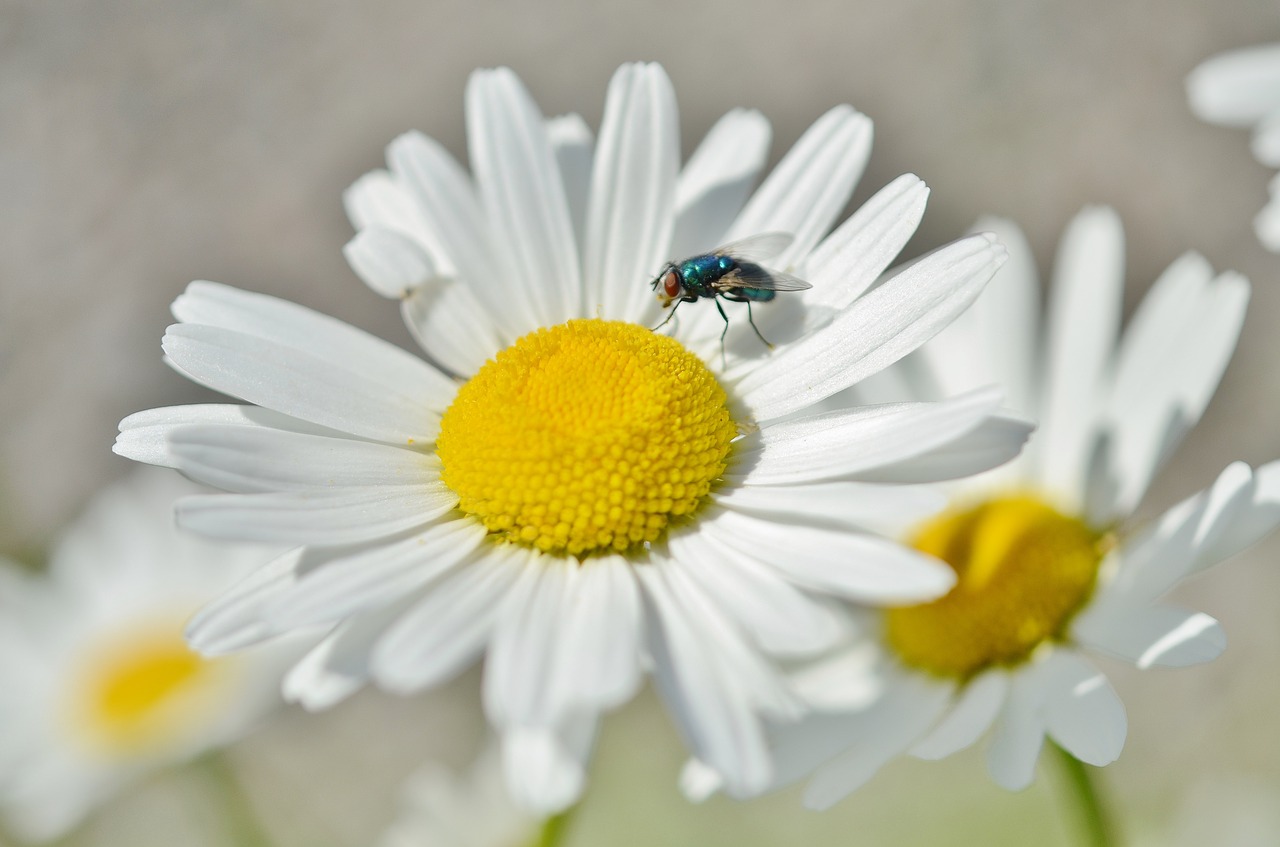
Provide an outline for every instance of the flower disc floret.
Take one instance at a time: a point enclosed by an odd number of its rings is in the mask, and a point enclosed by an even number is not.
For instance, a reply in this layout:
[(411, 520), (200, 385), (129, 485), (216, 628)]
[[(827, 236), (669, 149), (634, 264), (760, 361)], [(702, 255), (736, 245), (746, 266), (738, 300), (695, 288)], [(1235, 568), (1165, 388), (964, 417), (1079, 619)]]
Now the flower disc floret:
[(702, 361), (673, 339), (634, 324), (593, 319), (572, 321), (526, 335), (487, 363), (461, 389), (443, 417), (437, 447), (444, 482), (460, 497), (460, 507), (504, 540), (575, 556), (626, 550), (659, 539), (673, 519), (694, 513), (724, 470), (736, 428), (729, 414), (726, 393)]
[(993, 665), (1015, 665), (1027, 659), (1041, 643), (1060, 637), (1068, 622), (1090, 597), (1108, 542), (1107, 536), (1031, 497), (1008, 497), (988, 501), (974, 508), (941, 516), (924, 526), (913, 541), (915, 547), (948, 563), (957, 572), (957, 583), (949, 594), (929, 604), (889, 610), (886, 620), (888, 641), (905, 663), (942, 676), (968, 678)]

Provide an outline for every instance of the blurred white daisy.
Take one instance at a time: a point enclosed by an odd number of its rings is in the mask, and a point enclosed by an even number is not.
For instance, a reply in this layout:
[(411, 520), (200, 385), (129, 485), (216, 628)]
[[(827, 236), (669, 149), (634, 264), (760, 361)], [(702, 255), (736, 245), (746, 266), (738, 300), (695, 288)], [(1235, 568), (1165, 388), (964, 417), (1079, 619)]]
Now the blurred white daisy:
[[(968, 236), (880, 280), (919, 222), (928, 191), (915, 176), (900, 177), (828, 235), (862, 171), (870, 147), (870, 121), (846, 106), (831, 110), (809, 130), (748, 200), (766, 154), (769, 127), (757, 112), (730, 112), (680, 170), (677, 113), (670, 81), (656, 65), (629, 65), (611, 82), (598, 146), (576, 116), (546, 121), (516, 76), (506, 69), (477, 72), (467, 88), (470, 176), (435, 142), (411, 132), (389, 145), (389, 169), (361, 178), (346, 198), (359, 232), (346, 250), (355, 269), (374, 289), (403, 299), (405, 317), (435, 366), (340, 322), (277, 299), (197, 282), (172, 307), (179, 322), (163, 339), (167, 360), (197, 382), (255, 404), (164, 408), (126, 418), (115, 450), (235, 492), (179, 504), (183, 525), (219, 537), (306, 545), (267, 567), (198, 617), (189, 634), (197, 649), (218, 654), (315, 624), (335, 629), (286, 681), (286, 694), (313, 708), (331, 704), (371, 679), (392, 692), (413, 692), (446, 681), (485, 654), (484, 705), (501, 735), (511, 792), (523, 806), (545, 813), (564, 808), (578, 797), (599, 714), (628, 700), (649, 670), (693, 752), (746, 791), (772, 780), (761, 717), (790, 720), (806, 708), (773, 659), (819, 653), (843, 637), (842, 617), (824, 597), (878, 604), (920, 601), (947, 591), (953, 572), (868, 528), (938, 508), (938, 496), (903, 486), (984, 471), (1018, 453), (1028, 425), (996, 414), (999, 394), (985, 390), (946, 402), (847, 408), (814, 416), (805, 410), (911, 352), (970, 304), (1005, 256), (990, 235)], [(755, 310), (758, 325), (777, 346), (769, 355), (737, 311), (722, 368), (719, 315), (708, 303), (684, 308), (673, 337), (650, 331), (661, 315), (649, 282), (666, 260), (767, 231), (794, 236), (776, 263), (814, 284)]]
[(10, 565), (0, 571), (0, 805), (12, 830), (25, 839), (41, 841), (63, 834), (124, 785), (158, 767), (178, 762), (238, 738), (271, 706), (279, 703), (278, 684), (284, 665), (276, 651), (205, 660), (187, 646), (182, 630), (193, 612), (249, 572), (271, 550), (257, 545), (218, 545), (178, 532), (171, 519), (174, 499), (202, 489), (170, 474), (145, 470), (103, 491), (53, 548), (47, 572), (33, 577)]
[(552, 824), (524, 810), (513, 801), (506, 789), (500, 754), (495, 746), (480, 756), (465, 775), (460, 775), (437, 763), (429, 763), (413, 774), (405, 785), (400, 813), (378, 843), (379, 847), (533, 847), (545, 842), (540, 840), (545, 826), (558, 826), (562, 818), (552, 818)]
[[(1208, 122), (1228, 126), (1253, 128), (1252, 151), (1256, 159), (1268, 167), (1280, 168), (1280, 44), (1268, 44), (1226, 52), (1203, 62), (1188, 76), (1187, 85), (1190, 107), (1199, 118)], [(1270, 202), (1256, 217), (1254, 223), (1258, 237), (1266, 248), (1280, 253), (1280, 174), (1270, 181)]]
[[(973, 308), (877, 384), (863, 383), (862, 393), (921, 398), (956, 394), (993, 381), (1003, 386), (1014, 407), (1040, 419), (1040, 428), (1023, 455), (1002, 468), (951, 487), (949, 509), (912, 530), (912, 545), (949, 563), (957, 571), (957, 586), (936, 602), (866, 615), (868, 630), (882, 632), (883, 652), (876, 656), (864, 644), (806, 672), (813, 685), (860, 676), (878, 686), (859, 712), (831, 712), (776, 731), (778, 784), (815, 772), (804, 802), (824, 808), (855, 790), (891, 759), (905, 752), (935, 760), (970, 746), (992, 731), (986, 759), (992, 780), (1013, 791), (1029, 786), (1046, 736), (1081, 762), (1102, 766), (1118, 758), (1128, 730), (1123, 705), (1089, 654), (1129, 661), (1141, 669), (1179, 667), (1211, 661), (1226, 647), (1222, 629), (1211, 616), (1158, 602), (1173, 585), (1251, 545), (1280, 522), (1280, 462), (1254, 469), (1233, 463), (1207, 488), (1145, 525), (1132, 517), (1154, 475), (1207, 406), (1235, 347), (1249, 295), (1247, 280), (1231, 272), (1215, 275), (1204, 258), (1192, 252), (1180, 258), (1154, 283), (1123, 336), (1117, 338), (1123, 286), (1123, 232), (1112, 210), (1092, 207), (1073, 220), (1060, 245), (1050, 306), (1040, 344), (1039, 289), (1031, 253), (1017, 227), (1000, 220), (982, 222), (1009, 246), (1010, 260)], [(696, 797), (720, 786), (715, 773), (695, 762), (685, 771), (686, 790)]]

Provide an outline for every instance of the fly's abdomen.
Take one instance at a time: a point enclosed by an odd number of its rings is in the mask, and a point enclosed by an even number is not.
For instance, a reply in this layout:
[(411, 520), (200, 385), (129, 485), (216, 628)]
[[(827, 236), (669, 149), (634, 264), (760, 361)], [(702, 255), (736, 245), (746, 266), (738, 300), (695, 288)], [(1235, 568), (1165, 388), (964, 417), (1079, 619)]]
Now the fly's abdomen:
[(775, 299), (777, 292), (773, 290), (754, 288), (740, 288), (734, 292), (743, 300), (748, 300), (756, 302), (767, 302)]

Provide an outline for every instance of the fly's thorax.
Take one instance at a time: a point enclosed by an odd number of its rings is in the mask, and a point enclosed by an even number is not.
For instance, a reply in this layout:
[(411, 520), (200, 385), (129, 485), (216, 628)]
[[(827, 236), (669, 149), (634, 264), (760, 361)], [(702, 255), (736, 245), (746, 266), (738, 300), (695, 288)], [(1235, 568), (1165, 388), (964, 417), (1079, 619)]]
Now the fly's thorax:
[(727, 255), (706, 254), (687, 259), (680, 264), (680, 272), (685, 288), (691, 293), (701, 297), (715, 296), (714, 283), (736, 268), (736, 261)]

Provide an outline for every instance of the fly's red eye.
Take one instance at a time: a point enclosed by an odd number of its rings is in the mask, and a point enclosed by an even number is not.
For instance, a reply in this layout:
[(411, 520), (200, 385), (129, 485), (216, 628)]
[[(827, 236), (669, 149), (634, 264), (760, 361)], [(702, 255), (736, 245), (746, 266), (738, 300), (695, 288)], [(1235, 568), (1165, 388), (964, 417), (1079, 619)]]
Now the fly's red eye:
[(668, 298), (675, 298), (679, 296), (681, 286), (678, 274), (673, 270), (669, 270), (664, 275), (662, 279), (663, 290)]

